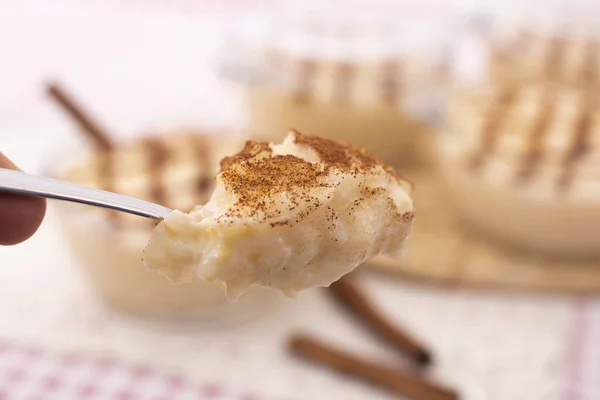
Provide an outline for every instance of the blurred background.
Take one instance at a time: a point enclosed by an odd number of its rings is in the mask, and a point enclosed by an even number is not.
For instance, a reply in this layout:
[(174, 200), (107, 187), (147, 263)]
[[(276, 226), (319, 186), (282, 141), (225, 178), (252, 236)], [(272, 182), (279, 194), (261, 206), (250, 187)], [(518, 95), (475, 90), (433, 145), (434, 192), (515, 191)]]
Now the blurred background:
[[(388, 1), (178, 0), (0, 0), (0, 149), (24, 170), (141, 197), (185, 210), (208, 199), (219, 158), (236, 151), (246, 138), (279, 141), (290, 128), (357, 143), (378, 154), (415, 183), (416, 224), (401, 262), (378, 258), (357, 269), (354, 281), (376, 312), (430, 350), (435, 361), (427, 369), (415, 371), (408, 360), (371, 332), (368, 319), (359, 318), (327, 288), (308, 290), (292, 300), (259, 288), (230, 305), (217, 286), (199, 281), (176, 287), (142, 268), (139, 259), (151, 227), (83, 206), (51, 203), (46, 221), (31, 241), (0, 249), (0, 399), (231, 399), (242, 400), (390, 399), (395, 398), (434, 399), (413, 394), (406, 397), (295, 357), (289, 349), (289, 338), (303, 332), (363, 358), (447, 386), (467, 400), (600, 400), (600, 300), (600, 166), (597, 89), (600, 84), (600, 6), (591, 1), (409, 0)], [(57, 90), (90, 116), (111, 146), (93, 140), (57, 97)], [(158, 171), (151, 165), (166, 154)]]

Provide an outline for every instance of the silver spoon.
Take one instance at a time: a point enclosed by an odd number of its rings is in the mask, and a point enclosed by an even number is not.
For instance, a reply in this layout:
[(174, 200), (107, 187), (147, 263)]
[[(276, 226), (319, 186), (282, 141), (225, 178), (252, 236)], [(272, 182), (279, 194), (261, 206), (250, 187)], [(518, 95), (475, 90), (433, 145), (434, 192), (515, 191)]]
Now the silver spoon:
[(6, 192), (61, 200), (79, 203), (111, 209), (153, 219), (161, 219), (173, 210), (160, 205), (135, 198), (115, 193), (40, 176), (32, 175), (22, 172), (0, 168), (0, 192)]

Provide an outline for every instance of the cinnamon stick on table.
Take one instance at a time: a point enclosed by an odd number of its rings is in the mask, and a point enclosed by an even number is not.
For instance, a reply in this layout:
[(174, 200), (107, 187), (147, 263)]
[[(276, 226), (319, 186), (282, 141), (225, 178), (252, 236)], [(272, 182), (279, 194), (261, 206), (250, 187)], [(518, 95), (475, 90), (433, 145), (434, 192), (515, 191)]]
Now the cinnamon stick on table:
[(82, 107), (75, 102), (67, 93), (56, 84), (49, 84), (47, 88), (48, 94), (82, 127), (83, 131), (87, 134), (94, 144), (99, 150), (109, 150), (113, 148), (111, 137), (105, 130), (101, 128), (99, 124), (94, 121), (89, 114), (84, 111)]
[(416, 339), (397, 325), (385, 318), (360, 289), (355, 280), (349, 276), (345, 276), (330, 286), (330, 290), (349, 310), (366, 323), (368, 327), (401, 352), (420, 365), (424, 366), (432, 363), (432, 356), (430, 351)]
[(299, 356), (312, 361), (320, 363), (337, 371), (347, 373), (380, 386), (395, 394), (414, 400), (459, 400), (458, 394), (452, 390), (393, 368), (377, 364), (328, 346), (308, 337), (299, 336), (291, 339), (289, 346), (292, 352)]

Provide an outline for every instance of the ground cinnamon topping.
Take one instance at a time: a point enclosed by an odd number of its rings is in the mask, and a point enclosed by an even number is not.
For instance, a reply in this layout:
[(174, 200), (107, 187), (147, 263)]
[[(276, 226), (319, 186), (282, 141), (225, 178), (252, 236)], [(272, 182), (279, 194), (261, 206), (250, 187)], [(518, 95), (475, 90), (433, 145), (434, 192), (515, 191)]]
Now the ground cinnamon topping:
[[(229, 191), (236, 194), (237, 200), (225, 217), (258, 217), (262, 220), (281, 216), (281, 208), (274, 205), (285, 192), (289, 205), (288, 211), (292, 211), (301, 206), (302, 211), (299, 215), (300, 220), (323, 204), (316, 195), (324, 193), (318, 189), (332, 189), (339, 184), (325, 178), (338, 174), (343, 178), (343, 174), (358, 175), (376, 169), (381, 168), (400, 182), (400, 179), (389, 166), (359, 147), (302, 133), (292, 130), (294, 143), (310, 147), (321, 160), (317, 163), (312, 163), (294, 155), (272, 155), (273, 151), (267, 142), (248, 141), (241, 152), (221, 160), (221, 179)], [(284, 222), (275, 222), (273, 226), (284, 224)]]
[[(321, 178), (325, 173), (321, 171), (318, 164), (314, 164), (292, 155), (278, 155), (272, 158), (252, 159), (238, 163), (229, 164), (229, 169), (222, 171), (221, 177), (225, 185), (233, 192), (237, 194), (238, 200), (227, 216), (234, 217), (248, 217), (255, 216), (260, 213), (266, 218), (277, 217), (272, 212), (281, 213), (273, 204), (276, 195), (284, 192), (288, 194), (290, 202), (290, 212), (301, 204), (314, 209), (320, 205), (319, 200), (311, 194), (310, 189), (317, 187), (329, 187)], [(233, 157), (242, 160), (247, 156), (241, 154)]]
[(313, 135), (305, 135), (295, 130), (292, 130), (296, 144), (303, 144), (308, 146), (314, 150), (324, 164), (328, 167), (335, 167), (343, 171), (364, 171), (376, 166), (387, 167), (384, 163), (368, 153), (365, 149), (338, 141), (329, 140)]
[(270, 155), (272, 152), (272, 150), (267, 142), (250, 141), (251, 140), (246, 142), (244, 149), (235, 155), (223, 158), (220, 162), (221, 172), (231, 168), (233, 165), (241, 163), (252, 159), (262, 153), (266, 156)]
[(312, 148), (326, 165), (335, 167), (343, 171), (351, 171), (362, 172), (372, 168), (380, 167), (397, 180), (406, 189), (410, 192), (414, 189), (413, 183), (402, 177), (396, 172), (394, 168), (368, 152), (364, 148), (339, 141), (328, 140), (314, 135), (306, 135), (292, 129), (295, 136), (295, 144), (304, 144)]

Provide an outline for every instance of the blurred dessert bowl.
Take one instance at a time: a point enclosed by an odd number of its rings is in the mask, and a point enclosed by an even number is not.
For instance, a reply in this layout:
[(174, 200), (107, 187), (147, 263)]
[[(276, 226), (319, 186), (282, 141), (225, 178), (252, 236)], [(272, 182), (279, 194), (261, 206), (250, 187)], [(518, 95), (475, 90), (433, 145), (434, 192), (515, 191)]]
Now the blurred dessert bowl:
[(596, 7), (590, 7), (580, 2), (561, 2), (546, 5), (542, 8), (529, 4), (523, 4), (516, 15), (485, 14), (485, 24), (480, 24), (476, 34), (485, 44), (489, 71), (487, 73), (492, 80), (545, 84), (564, 85), (587, 90), (595, 90), (600, 83), (600, 30), (597, 23), (598, 11)]
[(444, 74), (439, 64), (439, 55), (425, 46), (416, 50), (401, 40), (407, 35), (397, 24), (392, 27), (379, 20), (380, 25), (357, 22), (351, 19), (342, 22), (325, 19), (316, 21), (298, 18), (280, 21), (260, 40), (250, 44), (248, 40), (238, 40), (230, 57), (226, 57), (223, 62), (226, 77), (238, 88), (245, 108), (247, 123), (266, 136), (257, 139), (279, 142), (291, 127), (307, 134), (318, 134), (326, 138), (345, 140), (364, 147), (394, 166), (405, 165), (419, 158), (420, 148), (427, 145), (421, 138), (430, 134), (425, 120), (436, 90), (440, 87)]
[[(237, 323), (266, 311), (281, 298), (274, 290), (256, 287), (252, 288), (234, 304), (229, 302), (220, 284), (206, 282), (197, 278), (184, 285), (174, 285), (162, 276), (146, 269), (142, 263), (142, 253), (151, 235), (155, 222), (134, 216), (98, 208), (55, 201), (53, 205), (68, 244), (88, 282), (101, 299), (116, 309), (140, 316), (167, 318), (190, 318), (209, 321), (211, 325)], [(189, 211), (196, 205), (206, 203), (214, 188), (214, 179), (219, 167), (219, 160), (238, 151), (245, 141), (222, 132), (210, 133), (183, 129), (160, 133), (154, 136), (144, 136), (127, 143), (115, 143), (85, 115), (74, 116), (71, 109), (70, 113), (85, 127), (86, 123), (92, 126), (93, 147), (59, 154), (46, 175), (80, 184), (116, 192), (154, 202), (173, 208)], [(55, 98), (62, 96), (61, 104), (65, 101), (79, 110), (59, 88), (53, 87)]]
[(599, 106), (597, 101), (588, 92), (573, 88), (531, 83), (497, 82), (474, 89), (459, 90), (450, 98), (438, 142), (438, 171), (449, 199), (463, 220), (469, 225), (510, 246), (552, 257), (579, 258), (594, 258), (600, 256), (600, 236), (597, 228), (600, 223), (600, 198), (597, 194), (600, 169), (598, 147)]
[(587, 35), (582, 32), (563, 30), (537, 32), (526, 28), (521, 28), (512, 36), (506, 38), (506, 42), (496, 46), (492, 63), (493, 73), (499, 79), (506, 80), (548, 82), (576, 86), (585, 89), (597, 88), (600, 83), (600, 40), (594, 36)]

